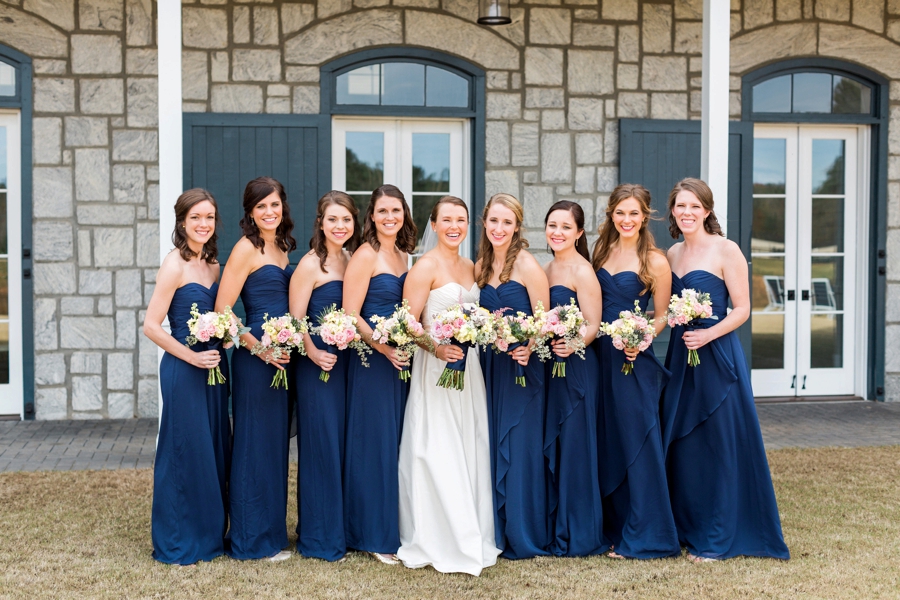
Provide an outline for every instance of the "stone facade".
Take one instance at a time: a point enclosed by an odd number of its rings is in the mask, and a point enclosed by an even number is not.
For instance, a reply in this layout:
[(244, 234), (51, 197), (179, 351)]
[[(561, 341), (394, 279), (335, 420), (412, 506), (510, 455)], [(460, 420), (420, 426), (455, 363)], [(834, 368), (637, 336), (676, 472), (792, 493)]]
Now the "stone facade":
[[(478, 0), (326, 0), (293, 2), (277, 0), (185, 0), (183, 7), (183, 105), (185, 112), (312, 113), (319, 112), (319, 66), (333, 59), (367, 47), (413, 45), (464, 57), (487, 70), (486, 196), (501, 190), (515, 194), (525, 203), (527, 235), (536, 250), (545, 247), (541, 226), (545, 210), (557, 199), (572, 199), (585, 207), (588, 231), (595, 231), (609, 192), (618, 182), (618, 118), (700, 119), (702, 0), (512, 0), (512, 24), (492, 29), (476, 25)], [(152, 289), (158, 261), (158, 188), (156, 110), (155, 4), (148, 0), (4, 0), (0, 7), (0, 42), (35, 57), (34, 184), (36, 402), (38, 418), (83, 418), (153, 416), (157, 411), (156, 347), (138, 331)], [(864, 64), (891, 80), (888, 249), (887, 348), (900, 339), (900, 188), (900, 0), (731, 0), (731, 115), (739, 119), (741, 76), (763, 65), (791, 57), (823, 56)], [(900, 355), (886, 353), (887, 399), (900, 401)]]

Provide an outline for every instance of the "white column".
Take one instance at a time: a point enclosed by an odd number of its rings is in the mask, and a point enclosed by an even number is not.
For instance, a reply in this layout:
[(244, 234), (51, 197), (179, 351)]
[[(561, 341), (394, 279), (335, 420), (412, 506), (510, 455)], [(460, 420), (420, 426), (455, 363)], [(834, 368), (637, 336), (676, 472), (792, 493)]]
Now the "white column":
[[(159, 147), (159, 220), (160, 262), (172, 248), (171, 235), (176, 222), (172, 206), (183, 190), (182, 153), (182, 18), (181, 0), (158, 0), (158, 93), (159, 127), (158, 131)], [(158, 401), (160, 416), (162, 411), (162, 398), (160, 393)], [(160, 361), (164, 352), (161, 348), (159, 354)]]
[(726, 0), (703, 0), (702, 114), (701, 177), (713, 191), (718, 219), (723, 229), (727, 228), (728, 187), (729, 93), (730, 57), (730, 3)]

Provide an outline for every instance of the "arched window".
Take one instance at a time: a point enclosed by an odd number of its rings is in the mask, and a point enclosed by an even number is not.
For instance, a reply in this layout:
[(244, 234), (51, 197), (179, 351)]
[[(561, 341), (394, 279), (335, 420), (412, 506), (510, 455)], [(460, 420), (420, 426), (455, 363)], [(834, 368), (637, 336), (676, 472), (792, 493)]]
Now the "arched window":
[(380, 62), (354, 68), (337, 75), (335, 103), (339, 105), (358, 105), (468, 108), (470, 104), (469, 80), (455, 72), (439, 66), (414, 62)]

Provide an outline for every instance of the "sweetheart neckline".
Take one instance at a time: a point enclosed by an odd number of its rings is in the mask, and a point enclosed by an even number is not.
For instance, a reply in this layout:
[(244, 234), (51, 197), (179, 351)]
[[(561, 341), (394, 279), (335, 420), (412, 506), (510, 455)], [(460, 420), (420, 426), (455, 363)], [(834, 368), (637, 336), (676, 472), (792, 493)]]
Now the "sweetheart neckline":
[(723, 282), (726, 280), (704, 269), (694, 269), (687, 272), (683, 275), (679, 276), (678, 274), (673, 271), (672, 274), (679, 279), (683, 281), (685, 277), (691, 274), (696, 272), (705, 273)]
[(177, 288), (176, 287), (176, 291), (180, 290), (190, 285), (197, 285), (206, 290), (207, 291), (211, 291), (214, 285), (215, 286), (220, 284), (216, 281), (208, 287), (203, 285), (202, 283), (196, 282), (189, 282)]

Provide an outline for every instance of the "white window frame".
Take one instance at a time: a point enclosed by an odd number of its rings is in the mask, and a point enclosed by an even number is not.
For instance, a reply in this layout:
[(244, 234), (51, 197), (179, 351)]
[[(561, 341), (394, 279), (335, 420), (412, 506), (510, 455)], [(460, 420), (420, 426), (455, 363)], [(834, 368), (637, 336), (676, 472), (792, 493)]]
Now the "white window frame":
[(9, 384), (0, 384), (0, 415), (24, 417), (23, 333), (22, 328), (22, 257), (21, 221), (22, 179), (21, 150), (21, 113), (17, 110), (0, 110), (0, 127), (5, 127), (7, 131), (7, 216), (8, 290), (9, 324)]

